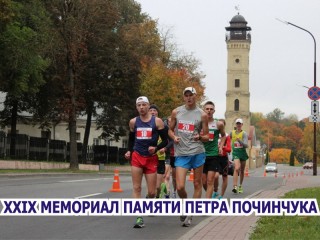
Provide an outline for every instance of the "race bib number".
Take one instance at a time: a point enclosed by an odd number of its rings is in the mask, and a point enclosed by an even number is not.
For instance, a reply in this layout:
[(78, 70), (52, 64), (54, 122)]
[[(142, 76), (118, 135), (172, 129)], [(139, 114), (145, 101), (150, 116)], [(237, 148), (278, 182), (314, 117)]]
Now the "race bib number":
[(178, 123), (178, 132), (191, 133), (193, 133), (194, 132), (195, 126), (194, 122), (182, 121), (181, 119)]
[(136, 137), (138, 139), (152, 139), (152, 128), (137, 128)]
[(214, 139), (214, 130), (209, 130), (209, 141), (213, 141)]
[(234, 143), (234, 148), (243, 148), (243, 146), (240, 142), (236, 141)]

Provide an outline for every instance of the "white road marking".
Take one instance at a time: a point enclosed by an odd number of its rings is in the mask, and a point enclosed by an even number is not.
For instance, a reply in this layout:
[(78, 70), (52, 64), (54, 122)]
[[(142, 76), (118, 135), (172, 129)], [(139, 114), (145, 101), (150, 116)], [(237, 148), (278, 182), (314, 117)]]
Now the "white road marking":
[(95, 179), (85, 179), (77, 180), (73, 180), (59, 181), (61, 183), (69, 183), (78, 182), (93, 181), (99, 181), (104, 180), (111, 179), (113, 178), (97, 178)]
[(101, 193), (95, 193), (93, 194), (85, 195), (83, 196), (75, 197), (75, 199), (85, 198), (95, 196), (103, 194)]

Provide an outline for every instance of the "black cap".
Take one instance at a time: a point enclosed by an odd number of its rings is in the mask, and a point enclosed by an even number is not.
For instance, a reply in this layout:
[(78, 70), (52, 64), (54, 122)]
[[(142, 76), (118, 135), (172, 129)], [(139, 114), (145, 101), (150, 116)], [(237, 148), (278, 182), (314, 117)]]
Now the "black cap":
[(159, 114), (159, 110), (158, 107), (154, 104), (153, 104), (151, 105), (150, 105), (149, 109), (156, 109)]

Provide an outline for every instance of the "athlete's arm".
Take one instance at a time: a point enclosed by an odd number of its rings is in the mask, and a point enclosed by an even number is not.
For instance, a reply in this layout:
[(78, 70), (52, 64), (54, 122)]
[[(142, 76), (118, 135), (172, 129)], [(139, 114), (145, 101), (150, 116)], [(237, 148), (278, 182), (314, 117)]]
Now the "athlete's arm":
[(161, 141), (156, 147), (152, 146), (151, 145), (148, 149), (150, 154), (153, 154), (157, 152), (157, 150), (159, 150), (163, 148), (167, 145), (168, 141), (168, 134), (167, 127), (166, 129), (164, 123), (161, 118), (156, 117), (155, 122), (156, 120), (156, 125), (158, 133), (161, 139)]
[(221, 136), (220, 141), (219, 150), (219, 154), (222, 155), (223, 153), (223, 148), (225, 145), (226, 138), (225, 127), (223, 123), (224, 122), (218, 121), (217, 123), (217, 127)]
[(202, 141), (200, 142), (205, 142), (209, 141), (209, 134), (208, 121), (208, 117), (206, 113), (204, 111), (201, 116), (202, 128), (202, 135), (199, 134), (199, 138), (198, 140)]
[(242, 144), (244, 148), (247, 148), (248, 146), (248, 136), (246, 132), (244, 130), (243, 133), (242, 138), (244, 139), (241, 140), (237, 140), (241, 143), (239, 144)]
[(134, 128), (136, 120), (136, 118), (134, 118), (129, 121), (129, 137), (128, 146), (128, 150), (125, 154), (125, 158), (128, 159), (130, 159), (131, 155), (131, 153), (133, 150), (135, 139), (135, 135)]
[(177, 123), (177, 117), (176, 119), (177, 114), (177, 110), (175, 108), (172, 112), (171, 117), (171, 119), (168, 132), (169, 137), (173, 140), (175, 144), (179, 143), (180, 139), (180, 137), (176, 136), (175, 137), (174, 130)]
[(226, 139), (224, 147), (224, 151), (228, 153), (232, 152), (231, 151), (231, 142), (230, 135), (226, 137)]

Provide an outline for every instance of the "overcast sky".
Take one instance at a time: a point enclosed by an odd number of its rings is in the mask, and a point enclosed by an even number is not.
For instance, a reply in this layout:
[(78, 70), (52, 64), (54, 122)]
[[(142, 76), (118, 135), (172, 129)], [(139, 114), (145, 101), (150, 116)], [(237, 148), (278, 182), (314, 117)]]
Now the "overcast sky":
[[(193, 53), (195, 57), (201, 61), (200, 69), (207, 76), (204, 80), (206, 88), (205, 95), (216, 103), (216, 117), (224, 117), (226, 106), (227, 52), (225, 38), (226, 31), (225, 27), (230, 25), (229, 21), (238, 13), (234, 6), (239, 6), (239, 12), (246, 20), (252, 29), (251, 34), (252, 38), (250, 54), (250, 111), (266, 114), (272, 111), (276, 108), (280, 108), (287, 115), (296, 114), (300, 120), (311, 115), (311, 101), (307, 96), (308, 89), (301, 86), (313, 87), (314, 75), (314, 43), (312, 37), (306, 32), (292, 26), (284, 24), (275, 19), (278, 18), (295, 24), (310, 31), (320, 45), (320, 0), (314, 0), (194, 0), (136, 0), (141, 6), (143, 11), (154, 19), (158, 19), (159, 28), (170, 29), (174, 36), (174, 41), (180, 49), (187, 53)], [(317, 75), (320, 76), (319, 68), (317, 63)], [(318, 59), (320, 47), (317, 54)]]

